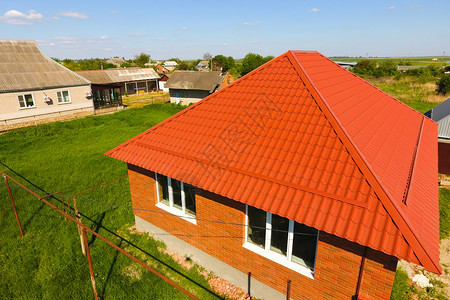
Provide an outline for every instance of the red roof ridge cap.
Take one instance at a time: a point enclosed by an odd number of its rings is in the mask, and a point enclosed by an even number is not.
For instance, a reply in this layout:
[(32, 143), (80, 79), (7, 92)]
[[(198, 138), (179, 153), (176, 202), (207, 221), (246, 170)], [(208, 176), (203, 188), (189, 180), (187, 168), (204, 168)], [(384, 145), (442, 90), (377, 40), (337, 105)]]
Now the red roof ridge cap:
[[(313, 98), (323, 112), (330, 123), (358, 166), (368, 182), (373, 187), (375, 192), (392, 219), (396, 225), (400, 230), (404, 228), (406, 232), (401, 231), (403, 235), (409, 244), (414, 244), (419, 247), (414, 249), (417, 255), (430, 261), (433, 266), (436, 273), (441, 274), (440, 267), (435, 264), (413, 230), (407, 219), (403, 217), (402, 213), (398, 205), (392, 199), (391, 195), (382, 186), (378, 177), (373, 171), (371, 167), (353, 142), (349, 135), (336, 116), (308, 75), (299, 61), (294, 54), (294, 51), (288, 51), (288, 57), (294, 62), (293, 65), (301, 79), (304, 81), (306, 87), (310, 92)], [(330, 60), (318, 52), (315, 52), (326, 59)], [(422, 265), (425, 263), (418, 257)], [(398, 100), (390, 96), (392, 99)], [(358, 77), (352, 73), (354, 76)]]

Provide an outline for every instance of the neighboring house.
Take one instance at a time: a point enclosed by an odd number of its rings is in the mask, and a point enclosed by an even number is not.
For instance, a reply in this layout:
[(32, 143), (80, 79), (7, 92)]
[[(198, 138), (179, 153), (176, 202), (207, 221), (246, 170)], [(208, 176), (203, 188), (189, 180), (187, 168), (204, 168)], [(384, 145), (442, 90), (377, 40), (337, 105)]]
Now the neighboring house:
[(120, 67), (125, 61), (124, 59), (116, 57), (113, 57), (109, 59), (105, 62), (108, 63), (110, 63), (116, 65), (118, 67)]
[(41, 53), (35, 41), (0, 40), (0, 131), (29, 126), (58, 120), (62, 120), (94, 114), (93, 102), (90, 96), (91, 89), (89, 81), (66, 68)]
[(177, 67), (178, 65), (176, 61), (165, 61), (163, 67), (167, 69), (170, 72), (174, 71)]
[(289, 51), (260, 67), (228, 86), (106, 153), (110, 156), (127, 162), (133, 210), (138, 230), (150, 232), (170, 245), (171, 249), (188, 256), (206, 268), (247, 290), (247, 278), (253, 297), (271, 299), (284, 299), (290, 284), (290, 296), (295, 299), (380, 299), (389, 299), (399, 258), (415, 263), (432, 272), (442, 273), (439, 261), (439, 221), (437, 175), (437, 124), (318, 53), (311, 51)]
[(438, 155), (439, 159), (438, 168), (439, 173), (443, 174), (450, 175), (450, 98), (425, 113), (425, 115), (438, 123)]
[(336, 61), (334, 62), (345, 68), (346, 69), (351, 69), (358, 64), (356, 63), (358, 62), (344, 62)]
[(169, 70), (162, 65), (161, 64), (157, 64), (156, 67), (156, 72), (159, 74), (166, 74), (170, 72)]
[(77, 73), (92, 82), (92, 91), (95, 108), (118, 107), (122, 106), (122, 96), (159, 90), (159, 75), (151, 68), (122, 68), (120, 69), (92, 70), (86, 71), (77, 71)]
[(196, 70), (199, 71), (208, 71), (209, 69), (209, 61), (205, 60), (204, 61), (200, 61), (196, 66)]
[(398, 65), (397, 68), (398, 71), (402, 72), (406, 72), (406, 71), (415, 69), (424, 68), (424, 66), (406, 66)]
[(187, 71), (175, 71), (165, 85), (169, 90), (171, 102), (184, 105), (197, 102), (225, 86), (232, 82), (232, 78), (230, 74), (223, 74), (218, 71), (207, 72)]
[(171, 76), (173, 74), (165, 74), (161, 75), (159, 82), (159, 89), (165, 92), (169, 92), (169, 89), (165, 87), (165, 85), (168, 80)]

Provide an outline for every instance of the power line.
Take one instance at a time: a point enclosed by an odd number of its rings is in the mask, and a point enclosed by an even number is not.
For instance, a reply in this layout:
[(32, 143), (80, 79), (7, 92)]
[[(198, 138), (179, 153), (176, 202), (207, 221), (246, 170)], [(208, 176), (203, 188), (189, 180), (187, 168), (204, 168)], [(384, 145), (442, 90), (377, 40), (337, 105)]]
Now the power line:
[[(174, 214), (167, 212), (148, 209), (130, 207), (112, 204), (96, 201), (91, 200), (87, 199), (77, 198), (77, 201), (82, 201), (95, 204), (117, 208), (125, 209), (129, 210), (147, 212), (153, 213), (173, 216)], [(231, 222), (203, 219), (186, 215), (179, 216), (184, 219), (188, 219), (205, 222), (220, 224), (248, 227), (255, 229), (259, 229), (266, 230), (266, 227), (256, 226), (252, 226), (244, 224)], [(52, 195), (53, 197), (58, 196), (70, 198), (74, 198), (73, 196), (69, 196), (62, 194), (54, 194), (41, 190), (32, 190), (30, 191), (44, 193), (48, 195)], [(302, 233), (292, 232), (296, 235), (309, 236), (317, 236), (317, 234)], [(273, 232), (289, 233), (289, 231), (287, 230), (273, 229), (269, 229)], [(23, 187), (17, 186), (18, 187), (11, 186), (11, 188), (24, 189)], [(0, 185), (7, 186), (4, 184), (0, 184)], [(104, 186), (104, 184), (98, 186)], [(109, 182), (116, 181), (113, 180)]]

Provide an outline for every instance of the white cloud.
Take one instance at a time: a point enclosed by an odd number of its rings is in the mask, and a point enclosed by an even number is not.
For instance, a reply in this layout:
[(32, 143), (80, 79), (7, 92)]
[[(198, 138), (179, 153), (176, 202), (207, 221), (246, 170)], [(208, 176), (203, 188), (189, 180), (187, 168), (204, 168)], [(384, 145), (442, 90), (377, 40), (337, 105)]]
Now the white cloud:
[(161, 41), (165, 41), (166, 39), (167, 38), (158, 37), (157, 40)]
[(259, 23), (259, 21), (254, 22), (253, 23), (251, 22), (245, 22), (241, 23), (241, 25), (246, 26), (251, 26), (258, 25)]
[(104, 35), (100, 37), (100, 40), (106, 40), (111, 39), (107, 36)]
[(76, 12), (64, 11), (66, 12), (62, 12), (56, 13), (61, 16), (73, 18), (80, 19), (88, 19), (88, 15), (82, 12)]
[(312, 12), (319, 12), (319, 9), (317, 8), (313, 8), (309, 11)]
[(56, 37), (52, 40), (54, 40), (56, 44), (77, 44), (79, 41), (79, 39), (71, 37)]
[(147, 35), (146, 33), (131, 33), (128, 35), (135, 37), (143, 37)]
[(397, 7), (393, 6), (389, 6), (388, 8), (389, 10), (393, 10)]
[(189, 29), (185, 26), (184, 26), (180, 29), (185, 30)]
[(104, 48), (105, 51), (112, 51), (114, 49), (110, 48)]
[(228, 43), (224, 43), (223, 46), (227, 47), (228, 45)]
[(31, 25), (36, 22), (38, 22), (44, 20), (44, 19), (43, 15), (34, 10), (29, 10), (27, 14), (16, 10), (9, 10), (2, 16), (0, 16), (0, 21), (4, 23), (16, 25)]

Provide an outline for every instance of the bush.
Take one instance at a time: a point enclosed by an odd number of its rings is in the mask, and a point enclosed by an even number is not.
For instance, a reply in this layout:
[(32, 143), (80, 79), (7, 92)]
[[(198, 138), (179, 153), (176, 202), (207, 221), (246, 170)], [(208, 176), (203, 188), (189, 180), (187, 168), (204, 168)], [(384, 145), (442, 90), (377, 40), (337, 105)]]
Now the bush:
[(450, 190), (446, 189), (440, 189), (439, 194), (439, 209), (440, 219), (439, 217), (440, 225), (440, 238), (443, 239), (450, 236)]
[(407, 273), (403, 269), (399, 268), (396, 270), (394, 282), (392, 287), (390, 299), (393, 300), (397, 300), (408, 299), (411, 292), (409, 284), (409, 278)]
[(448, 93), (450, 93), (450, 74), (444, 74), (441, 78), (436, 84), (438, 85), (438, 88), (435, 90), (440, 94), (445, 95)]

